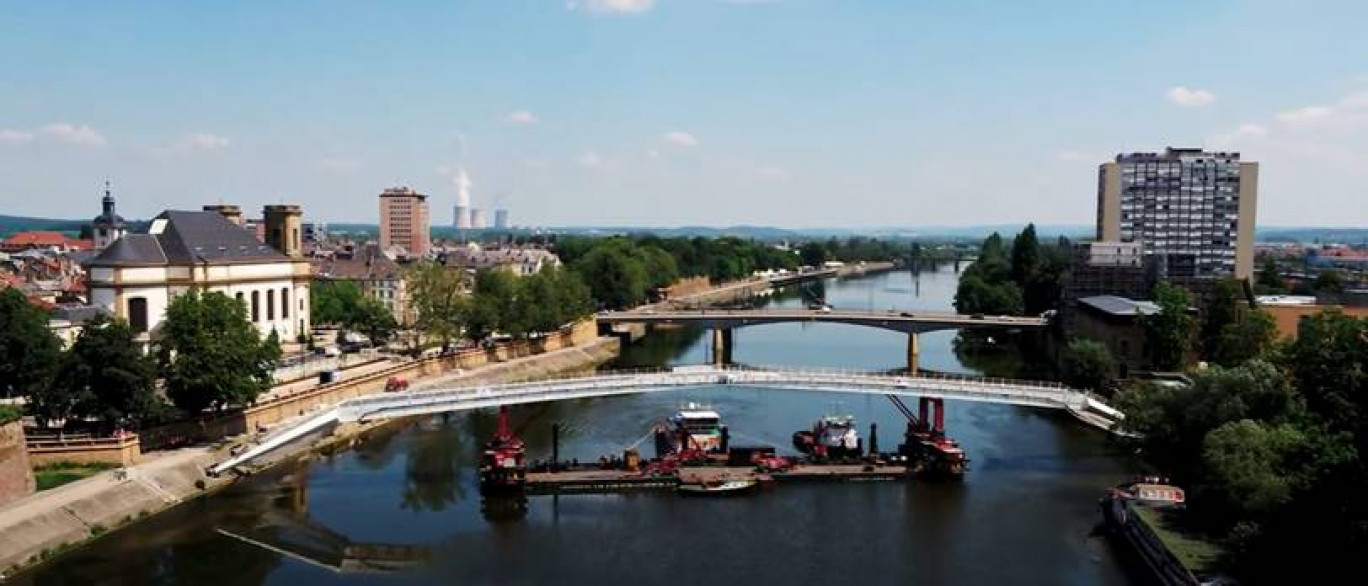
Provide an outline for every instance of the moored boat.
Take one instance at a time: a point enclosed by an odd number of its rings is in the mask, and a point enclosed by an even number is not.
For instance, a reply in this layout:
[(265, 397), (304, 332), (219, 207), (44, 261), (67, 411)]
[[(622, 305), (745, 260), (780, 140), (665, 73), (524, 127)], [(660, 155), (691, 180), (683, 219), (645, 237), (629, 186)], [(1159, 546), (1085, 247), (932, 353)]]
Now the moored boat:
[(802, 453), (818, 458), (840, 459), (861, 457), (863, 453), (863, 446), (857, 430), (854, 417), (850, 415), (826, 415), (813, 424), (811, 431), (803, 430), (793, 433), (793, 446)]
[(747, 492), (754, 488), (758, 485), (758, 481), (752, 478), (742, 479), (716, 479), (705, 481), (681, 483), (677, 489), (680, 494), (687, 495), (698, 495), (719, 496), (739, 494)]

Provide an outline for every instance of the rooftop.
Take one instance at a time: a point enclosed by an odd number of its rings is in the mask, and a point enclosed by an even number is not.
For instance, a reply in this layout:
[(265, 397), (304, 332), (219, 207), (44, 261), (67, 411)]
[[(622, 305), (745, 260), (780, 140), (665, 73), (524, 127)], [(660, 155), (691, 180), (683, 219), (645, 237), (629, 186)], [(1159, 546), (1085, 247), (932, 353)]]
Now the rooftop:
[(258, 240), (253, 233), (235, 224), (216, 212), (167, 210), (155, 218), (146, 234), (129, 234), (117, 240), (87, 264), (91, 266), (146, 266), (200, 264), (243, 264), (273, 262), (288, 262), (289, 258)]
[(1078, 299), (1079, 302), (1096, 310), (1115, 316), (1128, 316), (1151, 315), (1160, 313), (1160, 308), (1154, 303), (1150, 301), (1139, 301), (1113, 295), (1101, 295)]

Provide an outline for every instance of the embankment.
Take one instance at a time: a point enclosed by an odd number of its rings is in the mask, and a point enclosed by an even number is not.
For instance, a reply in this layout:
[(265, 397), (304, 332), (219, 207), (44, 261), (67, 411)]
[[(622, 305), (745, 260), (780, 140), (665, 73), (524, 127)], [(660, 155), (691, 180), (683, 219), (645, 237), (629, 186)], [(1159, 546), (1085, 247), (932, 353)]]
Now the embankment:
[[(236, 478), (230, 475), (212, 479), (203, 472), (211, 465), (228, 458), (228, 444), (210, 448), (199, 447), (153, 453), (137, 466), (100, 474), (54, 490), (29, 495), (0, 511), (0, 578), (19, 569), (52, 559), (63, 551), (135, 521), (231, 484)], [(389, 369), (273, 400), (233, 415), (231, 422), (215, 422), (213, 432), (254, 429), (257, 423), (271, 425), (348, 398), (382, 391), (389, 376), (407, 376), (413, 383), (411, 388), (515, 381), (589, 369), (618, 355), (619, 340), (594, 336), (592, 321), (557, 335), (520, 345), (514, 344), (491, 350), (408, 362)], [(275, 456), (266, 466), (308, 455), (315, 450), (348, 445), (355, 436), (373, 426), (338, 427), (329, 435)]]

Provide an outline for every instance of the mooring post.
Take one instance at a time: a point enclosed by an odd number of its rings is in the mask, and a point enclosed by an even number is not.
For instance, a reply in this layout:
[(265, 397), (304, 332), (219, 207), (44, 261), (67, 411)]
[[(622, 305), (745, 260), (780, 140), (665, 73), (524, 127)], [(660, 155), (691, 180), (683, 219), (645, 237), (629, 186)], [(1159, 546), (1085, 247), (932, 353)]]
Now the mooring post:
[(559, 433), (560, 427), (558, 423), (553, 423), (551, 429), (552, 456), (551, 459), (550, 471), (554, 472), (558, 471), (560, 466), (559, 457)]
[(878, 455), (877, 432), (877, 423), (870, 423), (870, 435), (868, 455), (872, 457)]

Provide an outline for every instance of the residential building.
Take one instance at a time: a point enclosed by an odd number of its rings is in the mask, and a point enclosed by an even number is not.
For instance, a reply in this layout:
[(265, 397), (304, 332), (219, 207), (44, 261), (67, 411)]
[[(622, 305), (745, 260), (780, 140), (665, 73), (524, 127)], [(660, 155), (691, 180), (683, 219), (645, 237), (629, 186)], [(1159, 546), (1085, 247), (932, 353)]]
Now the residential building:
[(1072, 331), (1079, 314), (1079, 300), (1089, 297), (1108, 295), (1131, 299), (1149, 299), (1158, 276), (1156, 258), (1144, 255), (1142, 246), (1137, 243), (1103, 242), (1075, 244), (1069, 270), (1065, 275), (1062, 284), (1060, 313), (1066, 327)]
[(1099, 167), (1096, 240), (1141, 244), (1146, 255), (1159, 257), (1161, 270), (1166, 276), (1204, 278), (1230, 276), (1247, 280), (1253, 273), (1253, 240), (1257, 205), (1258, 163), (1241, 160), (1239, 153), (1170, 148), (1162, 153), (1138, 153), (1122, 154)]
[(65, 252), (87, 250), (94, 249), (95, 241), (70, 238), (63, 233), (52, 231), (25, 231), (14, 233), (0, 242), (0, 252), (15, 253), (30, 250)]
[[(1071, 335), (1099, 342), (1106, 346), (1117, 363), (1116, 377), (1127, 378), (1137, 373), (1150, 371), (1155, 368), (1153, 353), (1147, 342), (1145, 328), (1142, 320), (1144, 316), (1157, 314), (1162, 310), (1152, 301), (1135, 300), (1113, 295), (1100, 295), (1078, 299), (1079, 310), (1077, 319), (1071, 331)], [(1193, 363), (1198, 357), (1194, 346), (1187, 359), (1188, 364)], [(1190, 313), (1196, 313), (1195, 309), (1189, 308)]]
[(61, 342), (64, 348), (70, 347), (83, 330), (85, 324), (99, 315), (109, 315), (108, 310), (102, 307), (89, 305), (81, 303), (61, 303), (55, 304), (49, 313), (48, 327)]
[(145, 343), (157, 333), (171, 299), (191, 289), (223, 293), (240, 301), (247, 309), (248, 316), (264, 337), (274, 330), (286, 342), (309, 330), (309, 290), (311, 278), (308, 262), (287, 256), (265, 244), (217, 211), (186, 211), (167, 210), (153, 219), (146, 233), (127, 234), (85, 264), (89, 275), (90, 302), (129, 322)]
[(123, 236), (127, 231), (125, 220), (116, 213), (115, 202), (108, 181), (102, 201), (102, 213), (93, 219), (92, 224), (94, 239), (93, 249), (102, 250)]
[(1337, 311), (1356, 318), (1368, 318), (1368, 304), (1362, 303), (1361, 298), (1357, 299), (1349, 292), (1342, 297), (1342, 303), (1325, 303), (1312, 296), (1287, 295), (1257, 296), (1256, 303), (1273, 318), (1279, 338), (1293, 339), (1297, 337), (1301, 322), (1311, 316), (1330, 311)]
[(422, 258), (428, 254), (430, 247), (430, 222), (427, 196), (407, 187), (397, 187), (384, 190), (379, 197), (380, 218), (379, 227), (379, 242), (382, 249), (389, 249), (394, 246), (402, 247), (412, 258)]
[(510, 228), (509, 221), (509, 210), (501, 208), (495, 210), (494, 228), (498, 230), (506, 230)]
[(314, 279), (322, 281), (348, 281), (354, 283), (363, 294), (375, 298), (385, 305), (400, 324), (412, 323), (414, 316), (408, 303), (406, 283), (403, 270), (398, 264), (389, 258), (376, 245), (369, 245), (356, 250), (350, 248), (334, 251), (330, 257), (311, 260)]
[(546, 267), (560, 266), (560, 259), (554, 254), (544, 249), (515, 247), (484, 249), (473, 243), (464, 247), (455, 248), (442, 257), (442, 263), (447, 267), (463, 269), (472, 272), (495, 269), (508, 270), (518, 277), (534, 274)]

